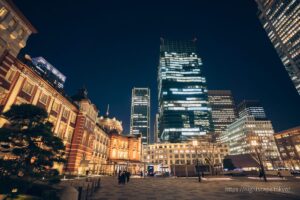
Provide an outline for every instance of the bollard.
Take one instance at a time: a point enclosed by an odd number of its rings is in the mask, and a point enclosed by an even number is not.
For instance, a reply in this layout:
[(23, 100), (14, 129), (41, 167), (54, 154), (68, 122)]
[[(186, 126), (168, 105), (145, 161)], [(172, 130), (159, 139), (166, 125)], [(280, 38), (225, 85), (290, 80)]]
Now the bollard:
[[(79, 193), (77, 189), (71, 186), (66, 186), (62, 189), (63, 190), (59, 192), (59, 196), (60, 198), (58, 199), (69, 200), (74, 200), (78, 199), (78, 197)], [(50, 197), (50, 196), (46, 198), (48, 199), (52, 198)]]
[(98, 187), (98, 184), (96, 179), (94, 183), (95, 183), (94, 187), (95, 186), (94, 190), (96, 191)]
[(81, 199), (83, 188), (82, 187), (78, 187), (78, 200), (82, 200)]
[(100, 188), (101, 184), (101, 178), (98, 179), (98, 183), (97, 187)]
[(91, 196), (92, 195), (94, 191), (93, 182), (90, 182), (90, 191), (89, 195)]
[(94, 191), (94, 180), (91, 180), (91, 195)]
[(95, 192), (97, 187), (97, 183), (95, 179), (93, 182), (93, 192)]
[(89, 185), (87, 185), (86, 192), (86, 198), (85, 199), (87, 200), (89, 195)]

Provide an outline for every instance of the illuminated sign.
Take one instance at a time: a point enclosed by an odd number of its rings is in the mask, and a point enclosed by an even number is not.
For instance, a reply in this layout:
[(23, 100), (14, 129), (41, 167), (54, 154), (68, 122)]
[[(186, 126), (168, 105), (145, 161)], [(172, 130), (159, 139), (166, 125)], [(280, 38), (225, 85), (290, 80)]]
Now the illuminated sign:
[(47, 79), (59, 87), (59, 88), (63, 88), (66, 78), (63, 74), (52, 65), (48, 62), (42, 57), (35, 57), (37, 58), (32, 58), (32, 62), (36, 69), (41, 73), (45, 75)]

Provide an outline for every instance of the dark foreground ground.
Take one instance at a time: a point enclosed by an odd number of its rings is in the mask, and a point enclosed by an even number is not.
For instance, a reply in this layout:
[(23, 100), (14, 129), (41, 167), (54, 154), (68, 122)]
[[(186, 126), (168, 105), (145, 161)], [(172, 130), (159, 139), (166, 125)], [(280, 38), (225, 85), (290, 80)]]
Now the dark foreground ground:
[(300, 179), (292, 178), (288, 178), (287, 180), (277, 181), (273, 180), (266, 183), (258, 180), (252, 180), (245, 177), (241, 178), (233, 178), (233, 180), (228, 181), (224, 180), (212, 181), (202, 181), (200, 184), (196, 178), (147, 178), (143, 179), (139, 178), (133, 178), (125, 185), (118, 185), (116, 177), (102, 177), (102, 181), (101, 188), (95, 192), (91, 199), (96, 200), (114, 199), (123, 200), (137, 200), (142, 199), (161, 200), (172, 200), (176, 199), (184, 200), (191, 199), (195, 200), (204, 199), (210, 199), (214, 200), (219, 199), (229, 200), (242, 199), (269, 200), (273, 199), (288, 200), (300, 199)]

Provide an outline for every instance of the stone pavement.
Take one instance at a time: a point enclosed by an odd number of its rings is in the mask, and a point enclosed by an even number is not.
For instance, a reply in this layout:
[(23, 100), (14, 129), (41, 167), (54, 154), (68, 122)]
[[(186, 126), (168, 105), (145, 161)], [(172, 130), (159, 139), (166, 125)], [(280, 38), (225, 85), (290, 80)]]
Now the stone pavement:
[(271, 181), (266, 183), (256, 180), (250, 180), (246, 178), (234, 178), (234, 180), (228, 181), (204, 181), (200, 183), (194, 178), (156, 178), (154, 177), (142, 179), (139, 178), (131, 179), (129, 183), (125, 185), (118, 185), (116, 177), (102, 177), (101, 188), (95, 192), (91, 199), (96, 200), (141, 200), (188, 200), (210, 199), (215, 200), (219, 199), (230, 200), (240, 199), (244, 200), (249, 199), (261, 200), (259, 199), (268, 200), (276, 199), (285, 200), (293, 200), (300, 199), (300, 180), (295, 179), (283, 181)]

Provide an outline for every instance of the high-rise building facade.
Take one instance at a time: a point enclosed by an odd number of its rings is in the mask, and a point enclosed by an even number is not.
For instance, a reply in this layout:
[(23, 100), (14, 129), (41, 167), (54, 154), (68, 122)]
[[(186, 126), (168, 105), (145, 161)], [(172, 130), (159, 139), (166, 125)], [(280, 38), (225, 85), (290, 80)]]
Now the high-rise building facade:
[(245, 116), (238, 119), (227, 127), (227, 130), (221, 134), (220, 141), (229, 145), (229, 155), (250, 154), (255, 154), (255, 147), (261, 152), (262, 158), (267, 168), (271, 168), (276, 166), (275, 162), (279, 162), (279, 156), (275, 141), (274, 136), (273, 137), (274, 132), (271, 121), (267, 120), (257, 120), (252, 116)]
[(259, 18), (272, 43), (278, 54), (298, 92), (300, 95), (300, 16), (300, 5), (299, 0), (256, 0), (258, 5), (259, 13)]
[(243, 100), (239, 105), (238, 103), (237, 109), (239, 117), (247, 116), (251, 116), (256, 117), (254, 118), (258, 120), (260, 119), (262, 120), (267, 119), (264, 109), (261, 104), (258, 100)]
[(0, 0), (0, 59), (3, 54), (7, 51), (15, 57), (18, 55), (20, 50), (25, 47), (28, 37), (33, 33), (37, 33), (37, 30), (33, 26), (21, 12), (14, 4), (11, 0)]
[(159, 109), (159, 136), (162, 141), (178, 142), (186, 140), (206, 134), (212, 130), (211, 115), (211, 109), (208, 103), (206, 80), (202, 73), (202, 60), (197, 56), (196, 41), (174, 41), (161, 39), (160, 52), (160, 58), (158, 70), (158, 87)]
[(214, 132), (217, 136), (226, 130), (226, 127), (230, 124), (236, 120), (237, 116), (234, 100), (232, 94), (230, 90), (209, 90), (208, 93), (208, 98), (210, 105), (212, 109), (212, 119), (214, 128)]
[(259, 101), (245, 100), (238, 105), (239, 118), (232, 123), (233, 124), (228, 125), (226, 131), (221, 134), (220, 138), (220, 142), (228, 144), (229, 148), (229, 155), (254, 154), (258, 151), (261, 153), (262, 159), (266, 167), (270, 169), (274, 167), (278, 167), (280, 163), (280, 160), (274, 137), (274, 132), (273, 127), (271, 121), (267, 119), (264, 110)]
[(132, 91), (131, 113), (130, 134), (135, 134), (133, 135), (141, 134), (142, 136), (142, 143), (144, 144), (148, 144), (150, 139), (150, 89), (148, 88), (133, 88)]

